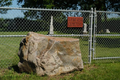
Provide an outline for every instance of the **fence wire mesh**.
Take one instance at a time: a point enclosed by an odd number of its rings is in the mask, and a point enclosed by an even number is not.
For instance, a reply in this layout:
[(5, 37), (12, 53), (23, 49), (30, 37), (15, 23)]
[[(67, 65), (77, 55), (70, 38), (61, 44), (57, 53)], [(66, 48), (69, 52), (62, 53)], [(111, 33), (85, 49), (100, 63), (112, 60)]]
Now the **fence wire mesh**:
[[(20, 9), (14, 10), (16, 9), (12, 10), (11, 9), (6, 12), (9, 12), (5, 14), (1, 14), (0, 25), (1, 23), (1, 32), (22, 32), (20, 31), (25, 32), (32, 31), (36, 32), (39, 31), (43, 31), (44, 34), (48, 34), (50, 24), (51, 16), (53, 16), (53, 22), (54, 30), (55, 34), (78, 34), (82, 33), (83, 28), (67, 28), (67, 18), (71, 16), (72, 17), (83, 17), (84, 19), (84, 23), (88, 24), (89, 27), (89, 11), (84, 11), (82, 12), (78, 11), (74, 11), (70, 10), (72, 11), (62, 10), (48, 10), (40, 9), (34, 10), (30, 9), (26, 10), (28, 9), (23, 10), (25, 9), (19, 10)], [(20, 34), (21, 36), (21, 33), (17, 33)]]
[(16, 64), (19, 62), (19, 57), (18, 59), (17, 53), (19, 49), (19, 44), (21, 40), (27, 33), (31, 31), (46, 35), (50, 34), (49, 33), (51, 17), (52, 15), (53, 17), (54, 35), (50, 35), (52, 36), (56, 36), (60, 37), (62, 36), (67, 37), (78, 38), (80, 41), (80, 48), (82, 55), (83, 60), (84, 62), (88, 62), (88, 52), (89, 54), (88, 45), (88, 40), (89, 36), (88, 34), (84, 35), (82, 34), (83, 32), (83, 28), (67, 28), (67, 18), (70, 17), (82, 17), (84, 18), (83, 22), (87, 24), (87, 30), (88, 32), (89, 24), (89, 15), (90, 11), (85, 11), (69, 10), (65, 10), (47, 9), (42, 9), (24, 8), (0, 8), (0, 50), (0, 68), (6, 68), (11, 65)]
[(93, 33), (96, 35), (94, 40), (92, 40), (96, 42), (95, 53), (93, 54), (94, 56), (93, 60), (94, 59), (100, 59), (98, 60), (102, 59), (100, 60), (110, 59), (107, 61), (113, 61), (114, 58), (114, 60), (116, 59), (118, 60), (116, 61), (120, 61), (120, 59), (117, 59), (118, 58), (120, 58), (120, 12), (113, 12), (101, 11), (97, 11), (97, 13), (95, 14), (97, 14), (96, 18), (95, 25), (97, 25), (97, 29), (95, 31), (97, 32)]
[[(31, 31), (46, 35), (53, 36), (63, 37), (67, 37), (78, 38), (80, 42), (80, 48), (82, 56), (84, 62), (88, 62), (89, 60), (89, 55), (88, 57), (89, 49), (89, 36), (91, 35), (87, 34), (83, 34), (83, 28), (68, 28), (67, 25), (67, 21), (68, 17), (83, 17), (83, 23), (86, 23), (87, 25), (87, 30), (89, 34), (90, 25), (90, 17), (91, 11), (87, 11), (69, 10), (62, 10), (50, 9), (22, 8), (0, 8), (0, 53), (0, 68), (6, 68), (19, 62), (19, 57), (18, 59), (17, 53), (19, 49), (19, 44), (22, 38), (26, 36), (27, 33)], [(94, 19), (95, 20), (93, 24), (94, 24), (93, 33), (93, 60), (101, 59), (102, 60), (109, 59), (108, 61), (114, 60), (112, 59), (120, 58), (120, 13), (118, 12), (117, 12), (97, 11)], [(53, 35), (49, 35), (51, 19), (51, 16), (53, 16), (53, 21), (54, 33)], [(118, 59), (117, 59), (118, 61), (120, 60)]]

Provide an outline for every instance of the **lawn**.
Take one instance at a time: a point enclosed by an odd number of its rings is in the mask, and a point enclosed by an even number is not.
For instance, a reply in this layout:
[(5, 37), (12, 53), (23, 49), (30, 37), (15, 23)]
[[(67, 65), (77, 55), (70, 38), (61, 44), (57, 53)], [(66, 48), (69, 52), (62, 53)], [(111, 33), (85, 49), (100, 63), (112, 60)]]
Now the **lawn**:
[[(0, 56), (1, 54), (0, 59), (0, 68), (5, 68), (9, 66), (7, 65), (13, 65), (11, 64), (15, 63), (13, 64), (18, 63), (19, 59), (17, 55), (17, 53), (19, 49), (19, 44), (23, 37), (3, 37), (5, 38), (0, 38), (0, 50), (1, 48), (0, 52)], [(87, 58), (88, 54), (88, 43), (85, 39), (85, 41), (79, 38), (80, 39), (80, 43), (81, 51), (83, 55), (84, 56), (82, 56), (84, 61), (88, 61), (88, 56)]]
[(4, 69), (0, 70), (0, 80), (120, 80), (120, 75), (119, 77), (120, 71), (120, 62), (116, 63), (105, 63), (99, 64), (101, 63), (95, 64), (84, 64), (84, 69), (81, 71), (75, 71), (70, 73), (64, 74), (62, 74), (58, 76), (51, 76), (53, 77), (45, 76), (41, 76), (43, 77), (38, 76), (35, 74), (19, 73), (14, 70), (14, 68), (10, 69), (12, 70)]
[[(19, 48), (19, 44), (23, 37), (4, 37), (0, 38), (0, 50), (1, 48), (0, 53), (0, 68), (7, 68), (9, 66), (13, 64), (17, 64), (19, 61), (19, 59), (17, 55)], [(80, 42), (81, 52), (83, 55), (83, 60), (86, 62), (88, 62), (88, 37), (86, 38), (85, 36), (84, 38), (80, 37), (73, 37), (75, 38), (79, 38)], [(0, 35), (19, 35), (17, 34), (21, 35), (25, 35), (29, 32), (3, 32), (5, 33), (1, 32), (0, 31)], [(45, 34), (48, 32), (38, 32), (37, 33)]]
[[(16, 66), (19, 61), (19, 59), (17, 55), (17, 53), (19, 49), (19, 44), (21, 40), (24, 37), (4, 37), (0, 38), (0, 80), (7, 80), (9, 77), (9, 80), (12, 79), (17, 80), (15, 79), (21, 80), (25, 79), (26, 80), (31, 79), (50, 80), (54, 80), (58, 79), (65, 80), (100, 80), (106, 79), (104, 80), (110, 80), (108, 79), (114, 80), (118, 79), (119, 80), (120, 78), (118, 74), (120, 74), (120, 69), (119, 71), (120, 63), (120, 59), (116, 59), (102, 60), (92, 60), (92, 64), (90, 65), (84, 63), (88, 62), (88, 54), (89, 52), (88, 47), (89, 49), (88, 42), (89, 37), (71, 37), (74, 38), (78, 38), (80, 42), (80, 48), (85, 67), (83, 71), (76, 71), (68, 74), (52, 77), (48, 77), (46, 76), (40, 77), (34, 74), (32, 74), (20, 73), (16, 72), (16, 68), (10, 66)], [(96, 42), (95, 55), (96, 59), (98, 57), (119, 57), (120, 55), (120, 40), (119, 36), (98, 36), (100, 37), (96, 37)], [(29, 32), (0, 32), (0, 35), (25, 35)], [(47, 34), (47, 32), (46, 32), (38, 32), (36, 33)], [(9, 67), (12, 70), (8, 70)], [(98, 63), (98, 62), (102, 62), (103, 63)], [(105, 63), (105, 62), (109, 62), (110, 63)], [(116, 62), (118, 63), (113, 63)], [(55, 33), (57, 33), (56, 31)]]
[[(22, 32), (18, 31), (20, 32), (0, 32), (0, 35), (25, 35), (29, 32), (27, 31), (20, 31)], [(38, 32), (36, 33), (44, 34), (48, 34), (48, 31), (40, 31), (42, 32)]]
[(120, 57), (120, 36), (101, 36), (103, 37), (100, 36), (96, 38), (96, 52), (95, 57)]
[[(19, 59), (17, 55), (17, 53), (19, 49), (19, 44), (21, 40), (24, 37), (3, 37), (1, 38), (0, 39), (0, 50), (1, 48), (0, 53), (0, 68), (7, 68), (9, 65), (16, 64), (18, 63)], [(100, 36), (96, 38), (96, 42), (95, 55), (94, 54), (95, 58), (102, 57), (119, 57), (120, 55), (120, 40), (119, 36)], [(88, 57), (89, 49), (88, 51), (89, 46), (88, 45), (88, 41), (89, 37), (72, 37), (74, 38), (78, 38), (80, 42), (80, 48), (82, 56), (82, 58), (85, 63), (88, 62)], [(25, 35), (29, 32), (0, 32), (0, 35)], [(42, 31), (44, 32), (38, 32), (36, 33), (47, 34), (47, 32)], [(59, 32), (54, 32), (57, 33)]]

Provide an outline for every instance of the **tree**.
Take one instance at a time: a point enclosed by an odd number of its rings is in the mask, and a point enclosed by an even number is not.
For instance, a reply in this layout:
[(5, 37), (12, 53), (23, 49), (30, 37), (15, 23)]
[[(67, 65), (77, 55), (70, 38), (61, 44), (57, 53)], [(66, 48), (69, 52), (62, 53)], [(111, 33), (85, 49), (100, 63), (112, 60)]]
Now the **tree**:
[(57, 8), (61, 9), (61, 8), (65, 9), (70, 8), (77, 8), (77, 6), (78, 0), (18, 0), (18, 4), (19, 4), (23, 2), (25, 3), (21, 6), (24, 7), (40, 8)]
[[(50, 8), (54, 9), (56, 8), (63, 9), (61, 8), (65, 9), (69, 9), (72, 8), (76, 9), (78, 7), (77, 4), (78, 1), (76, 0), (72, 1), (74, 0), (63, 0), (65, 1), (61, 0), (18, 0), (18, 4), (22, 3), (23, 2), (25, 3), (21, 6), (24, 7), (39, 8), (47, 8), (52, 9)], [(25, 17), (34, 18), (32, 17), (37, 18), (41, 18), (41, 15), (44, 15), (42, 17), (46, 16), (47, 13), (47, 17), (49, 15), (50, 17), (52, 13), (53, 16), (59, 15), (57, 14), (62, 14), (57, 12), (56, 14), (55, 10), (53, 15), (53, 11), (46, 11), (46, 14), (45, 12), (41, 13), (43, 12), (33, 11), (35, 12), (29, 11), (27, 11), (23, 14), (25, 14)]]
[[(120, 4), (120, 1), (118, 0), (80, 0), (79, 4), (78, 4), (81, 8), (83, 10), (90, 10), (91, 7), (96, 8), (96, 10), (109, 11), (120, 11), (120, 6), (119, 8)], [(104, 17), (104, 20), (106, 23), (107, 19), (106, 13), (102, 14), (101, 13), (97, 13), (97, 24), (98, 30), (97, 28), (98, 32), (101, 31), (103, 25), (101, 24), (102, 20), (101, 18)]]
[[(50, 8), (54, 9), (56, 8), (63, 9), (61, 8), (65, 9), (69, 9), (72, 8), (76, 9), (78, 7), (77, 4), (78, 0), (73, 0), (75, 1), (71, 0), (18, 0), (18, 4), (19, 4), (23, 2), (25, 3), (21, 6), (24, 7), (39, 8), (47, 8), (52, 9)], [(52, 16), (50, 15), (52, 14), (53, 16), (56, 15), (54, 16), (58, 15), (58, 11), (56, 14), (55, 11), (53, 15), (53, 11), (46, 11), (46, 14), (45, 12), (43, 13), (37, 11), (31, 12), (33, 11), (27, 11), (24, 13), (26, 17), (33, 18), (31, 17), (38, 18), (36, 17), (40, 18), (42, 14), (43, 15), (45, 16), (45, 14)], [(32, 17), (29, 16), (33, 15), (32, 16)], [(59, 14), (61, 14), (60, 12)], [(48, 13), (50, 14), (47, 14)]]
[[(12, 4), (12, 0), (0, 0), (0, 7), (8, 6)], [(0, 10), (0, 13), (4, 13), (3, 14), (7, 12), (7, 10)]]
[[(79, 6), (81, 10), (90, 10), (91, 8), (92, 7), (98, 9), (96, 10), (111, 11), (120, 11), (120, 6), (119, 8), (120, 4), (120, 1), (118, 0), (18, 0), (18, 4), (24, 2), (24, 5), (23, 3), (22, 7), (26, 7), (39, 8), (51, 8), (56, 9), (54, 8), (65, 9), (78, 9), (78, 5)], [(97, 14), (98, 16), (97, 15), (98, 27), (98, 32), (101, 28), (101, 26), (100, 26), (102, 21), (101, 16), (103, 16), (99, 13)], [(38, 15), (38, 10), (37, 12), (35, 12), (34, 16), (38, 17), (42, 17), (40, 16), (39, 15), (41, 14), (43, 14), (39, 12), (39, 13)], [(107, 17), (105, 12), (104, 16), (105, 22), (107, 18)], [(27, 14), (31, 12), (26, 12), (27, 17), (31, 15), (29, 15)], [(44, 14), (50, 13), (49, 11), (45, 13)], [(84, 14), (86, 15), (82, 15), (85, 16), (89, 14)]]
[[(8, 6), (12, 4), (12, 0), (0, 0), (0, 7)], [(4, 22), (6, 21), (2, 18), (0, 18), (0, 28), (1, 30), (5, 30), (7, 26), (7, 23)], [(0, 9), (0, 13), (3, 14), (7, 13), (7, 10), (5, 9), (1, 10), (3, 9)]]
[(23, 2), (25, 3), (21, 6), (23, 7), (27, 7), (40, 8), (56, 8), (63, 9), (61, 8), (65, 9), (69, 9), (72, 8), (73, 9), (77, 9), (79, 5), (81, 8), (79, 9), (86, 10), (90, 10), (91, 7), (98, 9), (96, 10), (101, 10), (108, 11), (106, 10), (116, 11), (120, 11), (120, 6), (119, 8), (120, 4), (120, 1), (118, 0), (18, 0), (18, 4), (22, 3)]
[(80, 0), (79, 5), (81, 8), (81, 9), (90, 10), (91, 6), (92, 7), (97, 9), (98, 10), (110, 11), (108, 10), (112, 11), (120, 11), (120, 6), (119, 8), (120, 4), (120, 1), (118, 0)]
[[(53, 19), (55, 28), (54, 30), (57, 30), (61, 28), (66, 26), (66, 24), (63, 25), (64, 22), (66, 22), (66, 18), (67, 19), (64, 12), (64, 15), (63, 12), (57, 11), (36, 11), (28, 10), (24, 12), (25, 18), (30, 19), (34, 19), (32, 20), (38, 19), (36, 20), (43, 21), (44, 23), (44, 30), (47, 26), (47, 29), (49, 29), (49, 27), (51, 15), (53, 16), (54, 20)], [(23, 2), (25, 3), (21, 6), (24, 7), (39, 8), (48, 8), (50, 9), (53, 8), (51, 9), (60, 8), (58, 9), (62, 8), (60, 9), (64, 8), (64, 9), (73, 7), (73, 5), (75, 9), (77, 6), (77, 0), (63, 0), (65, 1), (61, 0), (18, 0), (18, 4), (22, 3)], [(69, 5), (66, 4), (70, 3), (69, 4)]]

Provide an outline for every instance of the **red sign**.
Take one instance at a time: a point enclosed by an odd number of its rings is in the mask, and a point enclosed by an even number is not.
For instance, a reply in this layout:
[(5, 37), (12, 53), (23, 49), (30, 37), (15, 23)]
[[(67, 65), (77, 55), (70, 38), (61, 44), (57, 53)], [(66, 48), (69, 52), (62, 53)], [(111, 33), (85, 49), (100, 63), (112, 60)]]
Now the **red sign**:
[(83, 17), (68, 17), (68, 20), (67, 27), (83, 27)]

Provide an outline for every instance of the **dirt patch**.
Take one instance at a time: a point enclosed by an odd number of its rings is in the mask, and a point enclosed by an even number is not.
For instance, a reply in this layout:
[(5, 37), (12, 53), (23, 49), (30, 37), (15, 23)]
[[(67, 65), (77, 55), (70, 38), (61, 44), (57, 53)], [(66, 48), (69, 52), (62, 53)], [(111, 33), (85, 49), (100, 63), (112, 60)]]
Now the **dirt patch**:
[(96, 69), (97, 67), (94, 63), (93, 65), (87, 64), (89, 65), (84, 65), (84, 68), (87, 70)]

